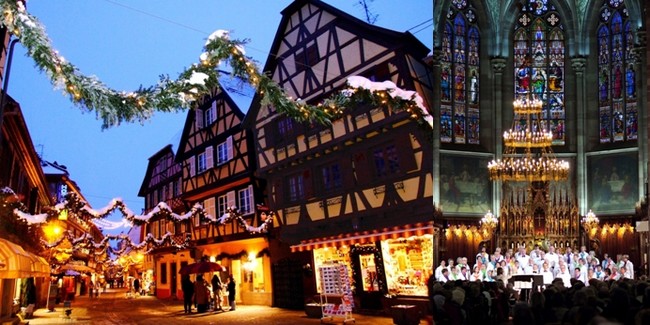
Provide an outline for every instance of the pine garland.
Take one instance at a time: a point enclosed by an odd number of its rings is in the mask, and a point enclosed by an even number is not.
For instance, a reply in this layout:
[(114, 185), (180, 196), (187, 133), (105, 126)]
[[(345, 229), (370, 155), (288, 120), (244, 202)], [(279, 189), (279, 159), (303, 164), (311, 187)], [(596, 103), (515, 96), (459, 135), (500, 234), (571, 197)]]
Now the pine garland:
[(370, 99), (370, 103), (388, 106), (395, 111), (406, 110), (423, 125), (425, 121), (431, 123), (431, 117), (424, 106), (420, 97), (413, 91), (406, 96), (387, 90), (376, 90), (369, 93), (358, 92), (364, 87), (352, 87), (354, 91), (346, 91), (334, 94), (317, 105), (311, 105), (299, 100), (292, 100), (281, 87), (265, 74), (259, 72), (259, 66), (250, 58), (245, 55), (244, 47), (245, 41), (229, 39), (229, 32), (222, 30), (216, 31), (209, 36), (204, 48), (205, 52), (200, 55), (200, 63), (193, 64), (182, 72), (176, 80), (172, 80), (168, 75), (161, 75), (159, 82), (155, 85), (140, 88), (131, 92), (118, 91), (110, 88), (94, 76), (84, 76), (73, 63), (68, 62), (53, 48), (44, 28), (35, 17), (29, 14), (21, 1), (11, 0), (0, 0), (1, 15), (0, 21), (23, 45), (39, 70), (46, 73), (54, 86), (64, 90), (69, 96), (72, 102), (84, 111), (95, 112), (97, 117), (103, 121), (102, 129), (120, 125), (123, 122), (145, 122), (156, 112), (172, 112), (199, 107), (204, 97), (211, 95), (219, 89), (219, 63), (227, 61), (231, 67), (233, 75), (249, 82), (261, 97), (261, 105), (272, 105), (275, 110), (301, 122), (328, 124), (362, 99)]
[[(181, 250), (190, 247), (191, 235), (187, 234), (182, 244), (178, 244), (173, 241), (171, 233), (167, 233), (158, 240), (152, 234), (148, 234), (143, 242), (137, 244), (133, 243), (130, 237), (126, 235), (106, 235), (101, 241), (97, 242), (88, 234), (84, 234), (80, 237), (74, 237), (73, 231), (66, 231), (60, 238), (55, 241), (51, 242), (41, 239), (41, 243), (45, 248), (52, 249), (58, 247), (64, 240), (68, 240), (72, 244), (73, 250), (88, 249), (93, 251), (93, 255), (101, 255), (108, 253), (115, 255), (120, 256), (132, 250), (139, 251), (143, 251), (146, 255), (153, 249), (167, 245), (171, 246), (178, 250)], [(109, 241), (119, 239), (121, 248), (117, 249), (111, 248)]]
[[(33, 215), (17, 209), (13, 211), (14, 215), (28, 224), (43, 224), (51, 220), (57, 219), (63, 211), (67, 210), (69, 218), (75, 218), (76, 222), (89, 230), (88, 221), (104, 219), (111, 215), (114, 211), (119, 210), (126, 221), (131, 224), (140, 226), (148, 223), (152, 220), (165, 219), (174, 222), (190, 222), (191, 218), (198, 217), (200, 222), (212, 224), (217, 226), (236, 221), (238, 225), (250, 234), (265, 233), (273, 224), (275, 213), (262, 206), (258, 205), (257, 209), (261, 212), (261, 216), (264, 220), (260, 226), (256, 227), (251, 226), (240, 211), (235, 207), (228, 207), (221, 217), (212, 216), (206, 212), (202, 205), (197, 203), (186, 214), (175, 214), (166, 203), (161, 202), (146, 215), (135, 215), (122, 200), (118, 198), (112, 200), (110, 204), (99, 210), (92, 209), (86, 202), (80, 199), (76, 193), (71, 192), (66, 195), (64, 202), (58, 204), (43, 214)], [(8, 188), (3, 188), (10, 195), (14, 193)]]

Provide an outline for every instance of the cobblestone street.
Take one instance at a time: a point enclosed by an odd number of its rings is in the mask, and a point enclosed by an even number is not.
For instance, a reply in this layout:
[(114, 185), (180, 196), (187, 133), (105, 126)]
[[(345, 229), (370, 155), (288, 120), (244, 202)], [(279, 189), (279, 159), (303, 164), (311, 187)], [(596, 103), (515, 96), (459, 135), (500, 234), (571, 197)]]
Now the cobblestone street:
[[(125, 289), (110, 289), (105, 293), (101, 294), (99, 298), (77, 297), (71, 304), (72, 312), (69, 319), (65, 317), (63, 304), (57, 304), (54, 312), (48, 312), (43, 308), (38, 309), (34, 314), (33, 318), (28, 320), (31, 325), (48, 324), (119, 324), (123, 325), (132, 324), (185, 324), (189, 323), (196, 324), (321, 324), (320, 319), (308, 318), (304, 311), (291, 310), (261, 306), (238, 305), (236, 311), (230, 312), (210, 312), (199, 314), (195, 313), (187, 315), (183, 313), (182, 300), (160, 299), (150, 296), (127, 298)], [(393, 324), (392, 318), (387, 317), (352, 314), (356, 324)], [(343, 318), (334, 318), (334, 323), (343, 323)]]

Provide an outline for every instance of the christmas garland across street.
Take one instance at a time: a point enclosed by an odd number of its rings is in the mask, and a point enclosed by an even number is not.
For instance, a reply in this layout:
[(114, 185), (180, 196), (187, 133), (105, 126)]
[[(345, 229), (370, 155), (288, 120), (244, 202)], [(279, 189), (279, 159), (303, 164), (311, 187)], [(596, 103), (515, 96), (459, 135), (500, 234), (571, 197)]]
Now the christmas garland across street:
[[(14, 215), (28, 224), (42, 224), (55, 219), (64, 211), (69, 212), (70, 217), (76, 218), (77, 222), (83, 225), (88, 220), (93, 222), (100, 219), (104, 219), (111, 215), (115, 210), (119, 210), (123, 214), (123, 219), (132, 225), (141, 225), (149, 223), (152, 219), (156, 220), (162, 218), (174, 222), (190, 222), (191, 218), (198, 217), (201, 222), (216, 225), (222, 225), (236, 220), (239, 226), (251, 234), (267, 232), (269, 227), (273, 224), (274, 212), (259, 204), (257, 208), (261, 213), (263, 221), (258, 227), (251, 226), (244, 217), (237, 207), (229, 207), (221, 217), (214, 217), (207, 213), (201, 204), (197, 203), (186, 214), (177, 214), (172, 211), (166, 203), (161, 202), (153, 209), (149, 213), (142, 215), (135, 215), (126, 205), (121, 199), (117, 198), (112, 200), (109, 205), (99, 210), (92, 209), (86, 202), (82, 200), (73, 192), (66, 194), (66, 200), (58, 204), (45, 213), (32, 215), (17, 208), (13, 210)], [(11, 189), (6, 188), (3, 190), (12, 193)]]
[[(108, 253), (115, 255), (120, 256), (132, 250), (142, 252), (147, 254), (152, 250), (156, 248), (161, 247), (166, 244), (178, 250), (181, 250), (190, 247), (191, 235), (188, 233), (181, 244), (177, 243), (172, 239), (173, 235), (169, 232), (163, 235), (161, 239), (156, 239), (152, 234), (148, 234), (144, 240), (138, 244), (133, 243), (130, 237), (126, 235), (105, 235), (103, 239), (99, 242), (95, 242), (90, 234), (85, 234), (75, 238), (73, 231), (66, 231), (58, 240), (51, 242), (42, 239), (41, 244), (46, 248), (51, 249), (59, 246), (64, 240), (68, 240), (76, 250), (81, 249), (92, 249), (93, 255), (101, 255)], [(121, 242), (119, 249), (115, 249), (109, 245), (111, 240), (117, 240)]]
[(347, 109), (356, 106), (360, 101), (379, 106), (387, 106), (395, 111), (406, 110), (420, 123), (432, 125), (433, 121), (421, 98), (416, 92), (399, 89), (392, 82), (374, 83), (367, 81), (350, 83), (351, 90), (336, 93), (317, 105), (308, 104), (303, 101), (291, 99), (281, 87), (265, 74), (259, 72), (258, 66), (251, 58), (246, 56), (244, 48), (245, 41), (229, 39), (229, 31), (217, 30), (208, 37), (198, 63), (193, 64), (182, 72), (175, 81), (163, 74), (157, 84), (128, 92), (111, 89), (96, 77), (83, 75), (72, 63), (68, 62), (53, 48), (44, 28), (37, 19), (26, 11), (22, 1), (10, 0), (0, 0), (1, 15), (0, 21), (10, 33), (19, 39), (38, 68), (47, 75), (54, 86), (64, 90), (75, 104), (85, 111), (94, 111), (103, 122), (102, 128), (116, 126), (123, 122), (144, 122), (156, 112), (170, 112), (198, 107), (205, 96), (211, 95), (218, 89), (219, 65), (223, 62), (228, 62), (232, 71), (232, 75), (250, 83), (261, 97), (261, 105), (272, 105), (276, 111), (302, 122), (329, 124)]

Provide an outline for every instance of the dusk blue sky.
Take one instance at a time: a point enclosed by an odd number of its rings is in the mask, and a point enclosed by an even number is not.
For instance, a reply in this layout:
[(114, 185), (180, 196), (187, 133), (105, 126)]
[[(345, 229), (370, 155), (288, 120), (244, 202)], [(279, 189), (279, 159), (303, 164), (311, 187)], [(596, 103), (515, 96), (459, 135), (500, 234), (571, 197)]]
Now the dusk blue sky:
[[(245, 47), (247, 55), (252, 56), (263, 67), (281, 18), (280, 12), (293, 1), (287, 0), (175, 0), (70, 0), (66, 1), (28, 0), (26, 9), (44, 25), (53, 45), (65, 59), (78, 67), (84, 74), (95, 75), (113, 89), (128, 91), (157, 83), (159, 74), (168, 74), (175, 79), (184, 68), (198, 61), (207, 36), (217, 29), (230, 29), (232, 39), (251, 39)], [(18, 43), (14, 54), (8, 92), (20, 104), (36, 150), (46, 160), (66, 165), (72, 179), (79, 185), (84, 196), (95, 209), (103, 208), (114, 198), (122, 198), (133, 212), (140, 213), (144, 207), (144, 200), (137, 196), (150, 157), (166, 145), (172, 143), (175, 151), (187, 112), (171, 113), (156, 113), (152, 119), (142, 124), (125, 124), (102, 131), (101, 121), (97, 120), (94, 112), (84, 112), (59, 90), (55, 90), (47, 77), (36, 69), (31, 58), (25, 56), (25, 51)], [(372, 13), (378, 15), (375, 25), (399, 31), (410, 31), (431, 49), (433, 41), (432, 30), (433, 0), (367, 0)], [(325, 2), (365, 21), (365, 12), (356, 0), (326, 0)], [(109, 220), (121, 220), (121, 214), (115, 213)], [(128, 229), (117, 229), (106, 233), (128, 232)]]

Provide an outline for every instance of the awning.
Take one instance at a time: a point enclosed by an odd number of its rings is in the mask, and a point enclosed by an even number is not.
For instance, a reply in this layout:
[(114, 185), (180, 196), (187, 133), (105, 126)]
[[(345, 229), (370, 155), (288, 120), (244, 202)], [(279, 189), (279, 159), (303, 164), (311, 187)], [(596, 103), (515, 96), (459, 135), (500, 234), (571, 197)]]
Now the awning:
[(419, 223), (412, 225), (406, 225), (360, 232), (351, 233), (334, 236), (315, 239), (304, 240), (299, 244), (290, 247), (292, 252), (297, 252), (311, 250), (316, 248), (331, 247), (346, 245), (353, 245), (358, 244), (373, 243), (377, 241), (390, 239), (407, 238), (413, 236), (418, 236), (434, 233), (433, 222), (427, 223)]
[(25, 251), (22, 247), (5, 239), (0, 238), (0, 279), (12, 279), (34, 277), (46, 277), (50, 275), (50, 271), (48, 263), (41, 257)]

